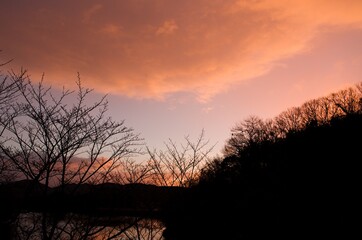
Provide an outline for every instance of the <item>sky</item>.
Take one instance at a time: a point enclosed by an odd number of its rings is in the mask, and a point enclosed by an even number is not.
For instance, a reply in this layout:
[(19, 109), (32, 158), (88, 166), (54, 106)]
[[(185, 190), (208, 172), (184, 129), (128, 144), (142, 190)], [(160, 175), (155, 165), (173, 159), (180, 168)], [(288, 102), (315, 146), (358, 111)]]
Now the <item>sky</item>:
[(44, 73), (44, 82), (56, 89), (76, 87), (75, 82), (79, 72), (83, 86), (94, 89), (94, 98), (108, 94), (109, 114), (115, 120), (125, 120), (125, 125), (133, 128), (143, 137), (150, 148), (162, 149), (169, 138), (181, 144), (186, 135), (195, 140), (203, 130), (211, 145), (215, 144), (213, 154), (219, 154), (230, 134), (231, 128), (252, 114), (268, 120), (291, 107), (299, 106), (305, 102), (354, 85), (362, 80), (362, 0), (356, 0), (139, 0), (78, 0), (49, 1), (45, 0), (0, 0), (0, 60), (14, 59), (5, 67), (17, 71), (22, 68), (27, 69), (33, 81), (38, 81)]

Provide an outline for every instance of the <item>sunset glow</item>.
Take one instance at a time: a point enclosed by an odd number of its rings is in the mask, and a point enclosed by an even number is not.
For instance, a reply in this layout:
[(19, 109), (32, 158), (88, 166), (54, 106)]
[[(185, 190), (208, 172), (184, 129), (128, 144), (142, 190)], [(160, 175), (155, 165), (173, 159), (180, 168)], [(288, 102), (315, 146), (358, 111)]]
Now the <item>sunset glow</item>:
[(271, 118), (290, 107), (297, 106), (310, 99), (323, 96), (362, 81), (362, 0), (298, 0), (294, 1), (280, 0), (229, 0), (225, 1), (211, 0), (193, 0), (177, 1), (159, 0), (55, 1), (36, 0), (31, 2), (4, 0), (0, 2), (0, 38), (1, 62), (13, 59), (5, 68), (17, 71), (22, 67), (28, 70), (33, 81), (38, 81), (44, 72), (44, 82), (60, 89), (64, 86), (72, 88), (79, 72), (84, 86), (94, 89), (97, 96), (109, 93), (110, 113), (113, 119), (126, 120), (126, 124), (139, 132), (149, 146), (160, 148), (169, 137), (178, 141), (189, 135), (191, 139), (197, 137), (203, 128), (210, 143), (217, 143), (214, 153), (219, 153), (234, 124), (251, 115), (256, 115), (265, 118)]

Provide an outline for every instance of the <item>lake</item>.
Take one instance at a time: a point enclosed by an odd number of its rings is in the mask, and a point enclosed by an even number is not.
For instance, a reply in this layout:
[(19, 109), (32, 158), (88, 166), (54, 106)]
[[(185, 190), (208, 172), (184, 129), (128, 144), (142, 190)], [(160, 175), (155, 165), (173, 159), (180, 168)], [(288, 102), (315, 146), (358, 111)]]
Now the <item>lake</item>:
[(75, 214), (69, 213), (62, 216), (55, 216), (47, 214), (32, 212), (21, 213), (11, 222), (9, 231), (11, 231), (11, 235), (17, 239), (35, 239), (33, 240), (43, 239), (43, 234), (45, 233), (53, 239), (70, 240), (79, 240), (83, 239), (102, 240), (118, 239), (127, 240), (160, 240), (164, 239), (162, 234), (165, 229), (164, 224), (158, 219), (135, 217), (121, 216), (113, 217), (97, 217), (86, 215)]

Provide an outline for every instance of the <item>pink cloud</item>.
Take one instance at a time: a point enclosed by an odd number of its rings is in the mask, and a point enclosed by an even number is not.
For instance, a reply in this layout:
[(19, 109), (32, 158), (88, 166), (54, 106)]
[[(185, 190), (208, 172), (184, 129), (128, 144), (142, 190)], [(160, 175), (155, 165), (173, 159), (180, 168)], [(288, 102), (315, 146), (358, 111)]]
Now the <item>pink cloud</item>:
[(175, 31), (176, 31), (178, 27), (174, 20), (167, 20), (157, 29), (156, 34), (157, 35), (164, 35), (171, 34)]
[(87, 8), (83, 11), (83, 21), (84, 23), (88, 23), (90, 22), (92, 17), (98, 12), (102, 9), (102, 5), (100, 4), (96, 4), (94, 5), (93, 5)]
[[(110, 92), (136, 98), (163, 99), (171, 94), (181, 92), (192, 92), (203, 102), (243, 81), (265, 74), (281, 60), (313, 49), (313, 38), (326, 31), (336, 31), (340, 28), (362, 28), (362, 1), (262, 1), (256, 1), (111, 1), (100, 4), (90, 4), (86, 1), (75, 2), (66, 0), (64, 4), (25, 5), (8, 4), (0, 18), (0, 22), (10, 22), (0, 29), (0, 46), (11, 58), (15, 58), (14, 65), (27, 67), (34, 78), (45, 72), (46, 80), (60, 85), (73, 84), (77, 72), (82, 73), (84, 84), (101, 92)], [(16, 13), (18, 17), (14, 17), (12, 12)], [(38, 14), (43, 9), (42, 15)]]

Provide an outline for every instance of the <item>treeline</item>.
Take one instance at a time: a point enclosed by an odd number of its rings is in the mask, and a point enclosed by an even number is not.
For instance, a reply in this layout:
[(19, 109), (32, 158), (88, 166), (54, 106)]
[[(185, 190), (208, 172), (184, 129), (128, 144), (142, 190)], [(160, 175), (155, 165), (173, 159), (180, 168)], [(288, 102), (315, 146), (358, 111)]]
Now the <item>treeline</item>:
[[(237, 124), (231, 131), (231, 136), (225, 145), (224, 154), (224, 161), (217, 159), (211, 162), (202, 170), (202, 174), (200, 180), (202, 182), (208, 178), (212, 178), (212, 174), (216, 172), (218, 168), (227, 169), (231, 164), (233, 158), (245, 158), (245, 154), (255, 147), (264, 145), (268, 145), (284, 141), (287, 137), (304, 132), (312, 128), (319, 127), (324, 128), (332, 126), (337, 121), (342, 119), (360, 115), (362, 112), (362, 82), (352, 87), (348, 88), (321, 98), (308, 101), (301, 106), (289, 109), (283, 112), (273, 119), (269, 120), (264, 120), (256, 116), (252, 116)], [(263, 162), (257, 163), (263, 165), (269, 163)], [(224, 166), (218, 166), (223, 162)]]
[(336, 237), (347, 238), (357, 232), (356, 211), (359, 206), (357, 195), (361, 187), (359, 179), (360, 173), (362, 125), (362, 84), (354, 86), (325, 97), (309, 101), (300, 106), (287, 110), (271, 120), (263, 120), (254, 116), (248, 118), (234, 127), (231, 136), (225, 146), (224, 156), (210, 162), (202, 169), (198, 184), (192, 187), (192, 193), (185, 203), (180, 203), (181, 207), (173, 212), (166, 221), (167, 228), (165, 233), (166, 239), (240, 239), (279, 238), (288, 239), (317, 237), (322, 238)]
[[(140, 206), (145, 206), (149, 209), (162, 208), (162, 219), (166, 226), (165, 237), (170, 240), (185, 239), (243, 239), (265, 237), (291, 238), (316, 236), (323, 237), (338, 236), (343, 237), (354, 230), (354, 216), (359, 186), (359, 172), (362, 107), (362, 83), (318, 99), (309, 101), (299, 107), (289, 109), (273, 119), (267, 120), (252, 116), (237, 124), (231, 131), (231, 137), (226, 143), (222, 157), (210, 160), (209, 155), (213, 148), (205, 138), (204, 130), (195, 141), (185, 136), (185, 144), (178, 145), (170, 139), (165, 144), (165, 150), (149, 149), (140, 135), (122, 121), (115, 121), (108, 114), (108, 103), (105, 96), (91, 103), (92, 90), (82, 87), (79, 75), (76, 84), (76, 90), (65, 89), (57, 94), (42, 80), (38, 83), (33, 83), (25, 70), (4, 72), (0, 70), (0, 184), (4, 202), (0, 207), (0, 234), (5, 239), (91, 239), (106, 235), (105, 239), (127, 238), (127, 231), (133, 226), (139, 227), (145, 218), (139, 217), (122, 226), (101, 226), (85, 221), (76, 214), (65, 214), (74, 202), (72, 212), (82, 209), (89, 213), (96, 208), (114, 209), (131, 207), (133, 212)], [(26, 192), (20, 193), (10, 186), (19, 180), (37, 187), (34, 194), (29, 186), (25, 186)], [(91, 194), (80, 194), (79, 190), (89, 187), (95, 191)], [(133, 156), (147, 156), (144, 162), (135, 161)], [(170, 192), (173, 197), (166, 201), (157, 202)], [(168, 188), (155, 188), (155, 186), (174, 187), (175, 192), (171, 193)], [(154, 228), (150, 227), (147, 236), (153, 236)], [(125, 193), (124, 188), (138, 186)], [(107, 187), (101, 191), (95, 190), (99, 186)], [(140, 238), (140, 231), (137, 227), (136, 235)], [(122, 196), (121, 192), (130, 196)]]
[[(37, 83), (31, 80), (26, 70), (14, 71), (1, 71), (7, 62), (0, 62), (0, 190), (2, 203), (0, 207), (0, 235), (5, 239), (89, 239), (107, 235), (106, 239), (133, 236), (134, 227), (138, 228), (136, 235), (141, 236), (139, 226), (148, 221), (146, 216), (137, 217), (125, 225), (99, 226), (89, 222), (75, 214), (68, 214), (70, 210), (77, 213), (81, 209), (88, 214), (101, 208), (113, 213), (128, 208), (133, 213), (147, 206), (151, 213), (156, 209), (160, 209), (167, 205), (164, 200), (177, 189), (172, 187), (189, 187), (198, 179), (200, 168), (207, 158), (212, 148), (204, 138), (204, 130), (194, 142), (186, 136), (186, 143), (180, 146), (170, 139), (165, 144), (165, 150), (151, 149), (146, 146), (144, 139), (123, 121), (118, 121), (109, 116), (107, 96), (95, 99), (91, 89), (83, 87), (79, 75), (75, 82), (76, 90), (66, 89), (56, 91), (42, 79)], [(112, 194), (106, 189), (87, 195), (79, 194), (78, 190), (90, 185), (93, 190), (95, 188), (113, 185), (112, 191), (117, 193)], [(27, 182), (23, 194), (18, 194), (18, 186)], [(145, 235), (152, 236), (156, 231), (151, 225)], [(147, 185), (160, 186), (149, 192)], [(138, 161), (138, 156), (147, 156), (145, 161)], [(120, 190), (132, 186), (130, 191), (125, 192)], [(148, 193), (139, 195), (140, 191)], [(158, 192), (158, 196), (150, 200)], [(169, 198), (166, 202), (173, 202)], [(109, 218), (104, 222), (113, 220)]]

